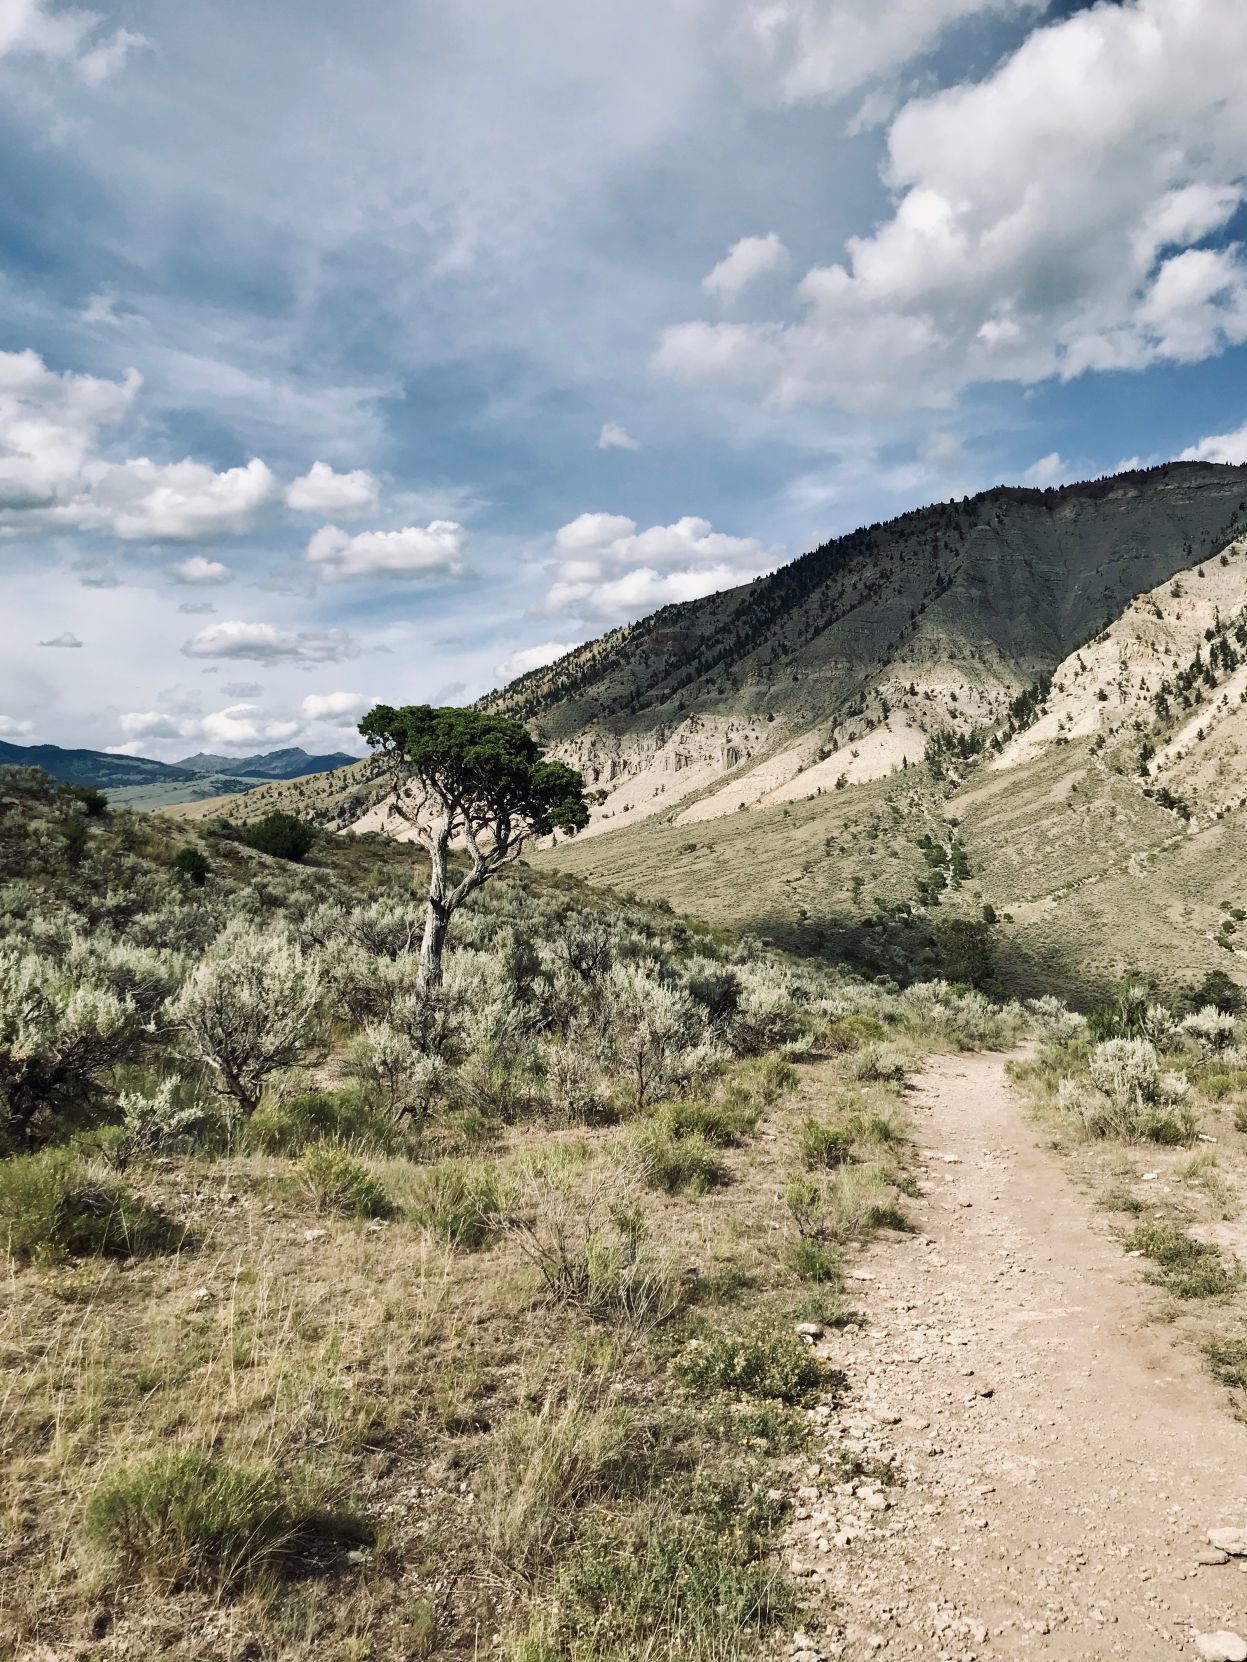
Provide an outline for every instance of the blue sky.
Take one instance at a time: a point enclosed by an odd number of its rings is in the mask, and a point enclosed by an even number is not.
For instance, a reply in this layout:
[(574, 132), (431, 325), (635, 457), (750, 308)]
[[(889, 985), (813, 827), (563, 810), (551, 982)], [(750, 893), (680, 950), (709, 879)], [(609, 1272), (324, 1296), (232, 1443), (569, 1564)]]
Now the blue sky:
[(0, 0), (0, 560), (4, 575), (0, 736), (174, 756), (202, 748), (238, 753), (290, 743), (350, 749), (357, 715), (373, 700), (458, 702), (654, 606), (745, 580), (856, 524), (1005, 480), (1051, 483), (1181, 454), (1246, 461), (1247, 107), (1238, 84), (1247, 43), (1243, 0), (633, 0), (495, 0), (192, 6), (132, 0), (89, 11), (42, 0)]

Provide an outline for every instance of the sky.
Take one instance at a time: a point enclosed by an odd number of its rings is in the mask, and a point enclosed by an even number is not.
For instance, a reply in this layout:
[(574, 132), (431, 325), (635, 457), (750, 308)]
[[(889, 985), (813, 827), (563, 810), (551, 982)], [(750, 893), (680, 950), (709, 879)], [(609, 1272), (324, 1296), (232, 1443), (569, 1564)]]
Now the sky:
[(293, 0), (102, 0), (94, 11), (43, 0), (0, 0), (0, 736), (174, 758), (202, 749), (236, 755), (288, 745), (361, 751), (354, 727), (371, 703), (460, 703), (658, 606), (742, 583), (854, 526), (1002, 482), (1048, 485), (1178, 456), (1247, 462), (1247, 99), (1247, 5), (1235, 0), (611, 0), (370, 0), (366, 7)]

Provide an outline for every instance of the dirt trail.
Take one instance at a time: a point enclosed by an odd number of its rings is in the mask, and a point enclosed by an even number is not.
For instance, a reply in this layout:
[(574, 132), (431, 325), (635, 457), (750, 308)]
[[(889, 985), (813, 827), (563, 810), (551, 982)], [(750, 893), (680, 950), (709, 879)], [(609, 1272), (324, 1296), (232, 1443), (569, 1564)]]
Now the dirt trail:
[(865, 1474), (849, 1483), (831, 1458), (803, 1486), (788, 1546), (815, 1618), (794, 1649), (814, 1656), (955, 1659), (1019, 1656), (1069, 1659), (1198, 1657), (1195, 1634), (1247, 1631), (1247, 1559), (1200, 1565), (1210, 1527), (1247, 1525), (1247, 1428), (1231, 1418), (1224, 1394), (1148, 1315), (1159, 1298), (1050, 1150), (1006, 1075), (1004, 1057), (985, 1054), (932, 1060), (912, 1095), (924, 1195), (910, 1206), (920, 1234), (874, 1248), (855, 1272), (868, 1327), (827, 1334), (818, 1351), (847, 1375), (847, 1388), (820, 1408), (829, 1454), (849, 1443), (867, 1463), (894, 1456), (904, 1482), (891, 1488)]

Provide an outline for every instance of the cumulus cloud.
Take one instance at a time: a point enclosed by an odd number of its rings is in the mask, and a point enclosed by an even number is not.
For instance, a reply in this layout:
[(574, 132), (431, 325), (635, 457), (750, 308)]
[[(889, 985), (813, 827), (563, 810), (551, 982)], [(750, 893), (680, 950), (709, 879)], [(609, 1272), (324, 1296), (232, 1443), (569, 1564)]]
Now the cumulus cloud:
[(302, 699), (301, 714), (306, 721), (328, 722), (334, 725), (355, 725), (374, 701), (364, 694), (346, 691), (338, 691), (325, 694), (309, 694)]
[(9, 740), (25, 737), (33, 731), (33, 724), (26, 721), (0, 714), (0, 737)]
[(533, 670), (547, 666), (572, 651), (577, 643), (559, 642), (546, 642), (535, 646), (515, 651), (495, 667), (495, 673), (501, 682), (508, 682)]
[(932, 51), (948, 28), (976, 15), (1025, 13), (1041, 10), (1047, 0), (747, 0), (728, 37), (728, 53), (751, 91), (761, 100), (784, 104), (837, 100), (875, 79), (891, 74)]
[(138, 372), (131, 370), (119, 381), (49, 369), (34, 351), (0, 352), (0, 527), (16, 524), (34, 511), (45, 514), (71, 501), (83, 488), (83, 469), (94, 451), (100, 430), (116, 425), (126, 415), (141, 384)]
[(1194, 445), (1182, 451), (1180, 459), (1239, 465), (1247, 464), (1247, 422), (1237, 429), (1223, 434), (1206, 436)]
[(340, 473), (324, 462), (316, 461), (306, 474), (290, 483), (285, 494), (286, 503), (295, 510), (345, 518), (365, 517), (377, 513), (381, 491), (378, 482), (373, 475), (363, 469)]
[(703, 290), (725, 304), (732, 304), (750, 286), (760, 278), (783, 269), (789, 260), (788, 249), (775, 232), (761, 236), (745, 236), (738, 240), (702, 281)]
[(357, 649), (351, 637), (343, 630), (303, 631), (280, 628), (271, 624), (230, 620), (206, 627), (182, 646), (182, 653), (192, 658), (274, 662), (289, 661), (305, 663), (335, 662), (354, 655)]
[(231, 568), (220, 562), (210, 560), (200, 555), (195, 555), (174, 564), (171, 568), (171, 575), (178, 583), (190, 585), (221, 584), (230, 581), (232, 576)]
[(273, 501), (278, 491), (277, 481), (265, 463), (255, 457), (244, 466), (217, 472), (208, 465), (188, 458), (173, 464), (157, 464), (143, 457), (104, 468), (93, 482), (88, 495), (76, 506), (76, 522), (87, 529), (106, 529), (122, 540), (167, 543), (217, 540), (249, 531), (261, 510)]
[(1043, 488), (1061, 482), (1068, 474), (1067, 465), (1059, 453), (1054, 451), (1038, 460), (1025, 470), (1022, 477), (1025, 484), (1037, 488)]
[(612, 421), (602, 424), (597, 441), (597, 448), (602, 450), (619, 449), (634, 451), (640, 449), (639, 442), (631, 436), (623, 426)]
[(217, 749), (288, 741), (299, 733), (302, 725), (296, 720), (269, 717), (256, 704), (238, 703), (201, 717), (182, 717), (170, 712), (153, 710), (124, 712), (120, 717), (121, 728), (131, 743), (155, 739), (205, 743)]
[(424, 527), (414, 526), (391, 532), (373, 531), (351, 535), (335, 525), (324, 526), (311, 537), (307, 550), (308, 561), (328, 582), (376, 576), (408, 579), (454, 575), (462, 569), (462, 550), (467, 537), (463, 526), (452, 520), (434, 520)]
[(38, 644), (43, 647), (53, 648), (74, 649), (82, 648), (85, 643), (70, 631), (67, 630), (52, 638), (41, 640)]
[(1138, 370), (1157, 362), (1194, 362), (1247, 339), (1247, 263), (1239, 246), (1195, 246), (1224, 229), (1247, 193), (1247, 108), (1238, 93), (1238, 66), (1247, 50), (1247, 10), (1236, 0), (1139, 0), (1127, 6), (1099, 5), (1037, 30), (986, 78), (906, 103), (891, 124), (884, 178), (893, 194), (893, 212), (871, 236), (850, 238), (846, 261), (810, 270), (795, 291), (802, 318), (749, 324), (696, 321), (666, 330), (655, 358), (660, 370), (690, 382), (751, 385), (779, 403), (831, 401), (853, 412), (947, 405), (969, 382), (1067, 380), (1090, 370)]
[(626, 516), (589, 512), (561, 527), (554, 540), (554, 580), (545, 598), (547, 612), (572, 614), (597, 623), (622, 622), (671, 602), (694, 599), (743, 582), (777, 566), (785, 555), (782, 548), (765, 549), (759, 541), (715, 532), (708, 521), (690, 515), (670, 525), (638, 530), (635, 522)]

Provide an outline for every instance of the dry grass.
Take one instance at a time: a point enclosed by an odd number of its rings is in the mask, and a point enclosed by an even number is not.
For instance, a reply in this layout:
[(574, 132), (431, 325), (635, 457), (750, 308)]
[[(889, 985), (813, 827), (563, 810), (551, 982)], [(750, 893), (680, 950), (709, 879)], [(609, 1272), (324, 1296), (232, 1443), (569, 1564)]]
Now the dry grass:
[[(767, 1135), (716, 1150), (732, 1181), (701, 1197), (644, 1188), (629, 1157), (630, 1126), (572, 1133), (512, 1127), (496, 1157), (473, 1157), (474, 1183), (508, 1196), (509, 1222), (471, 1251), (452, 1244), (427, 1207), (432, 1169), (365, 1155), (357, 1165), (394, 1208), (386, 1220), (322, 1210), (288, 1158), (254, 1155), (163, 1162), (134, 1184), (188, 1230), (195, 1246), (164, 1257), (29, 1267), (9, 1259), (0, 1299), (0, 1517), (6, 1544), (0, 1586), (0, 1655), (97, 1644), (102, 1657), (154, 1652), (178, 1662), (235, 1662), (250, 1643), (328, 1662), (392, 1654), (465, 1658), (483, 1653), (495, 1632), (521, 1633), (570, 1564), (586, 1611), (595, 1608), (598, 1568), (659, 1513), (698, 1558), (697, 1588), (670, 1639), (698, 1651), (710, 1629), (748, 1655), (784, 1600), (759, 1567), (766, 1529), (733, 1567), (717, 1562), (718, 1529), (701, 1489), (681, 1476), (693, 1446), (709, 1480), (729, 1482), (741, 1456), (734, 1420), (707, 1398), (680, 1421), (667, 1359), (686, 1322), (753, 1321), (782, 1335), (793, 1319), (800, 1284), (787, 1260), (796, 1233), (776, 1195), (798, 1163), (799, 1126), (842, 1088), (841, 1062), (802, 1066), (797, 1090), (765, 1109)], [(176, 1544), (139, 1554), (146, 1532), (186, 1513), (177, 1482), (202, 1459), (216, 1475), (227, 1520), (280, 1496), (271, 1542), (254, 1562), (224, 1550), (218, 1574), (190, 1574)], [(570, 1279), (556, 1296), (524, 1240), (545, 1239), (560, 1222)], [(92, 1497), (120, 1472), (140, 1475), (107, 1509), (112, 1523), (86, 1527)], [(674, 1653), (633, 1630), (601, 1655)], [(664, 1572), (644, 1558), (637, 1572), (635, 1621)], [(309, 1513), (352, 1520), (358, 1538), (305, 1524)], [(755, 1630), (744, 1615), (750, 1587), (772, 1614)], [(173, 1474), (144, 1468), (153, 1453), (174, 1457)], [(775, 1447), (795, 1446), (796, 1428), (776, 1430)]]

